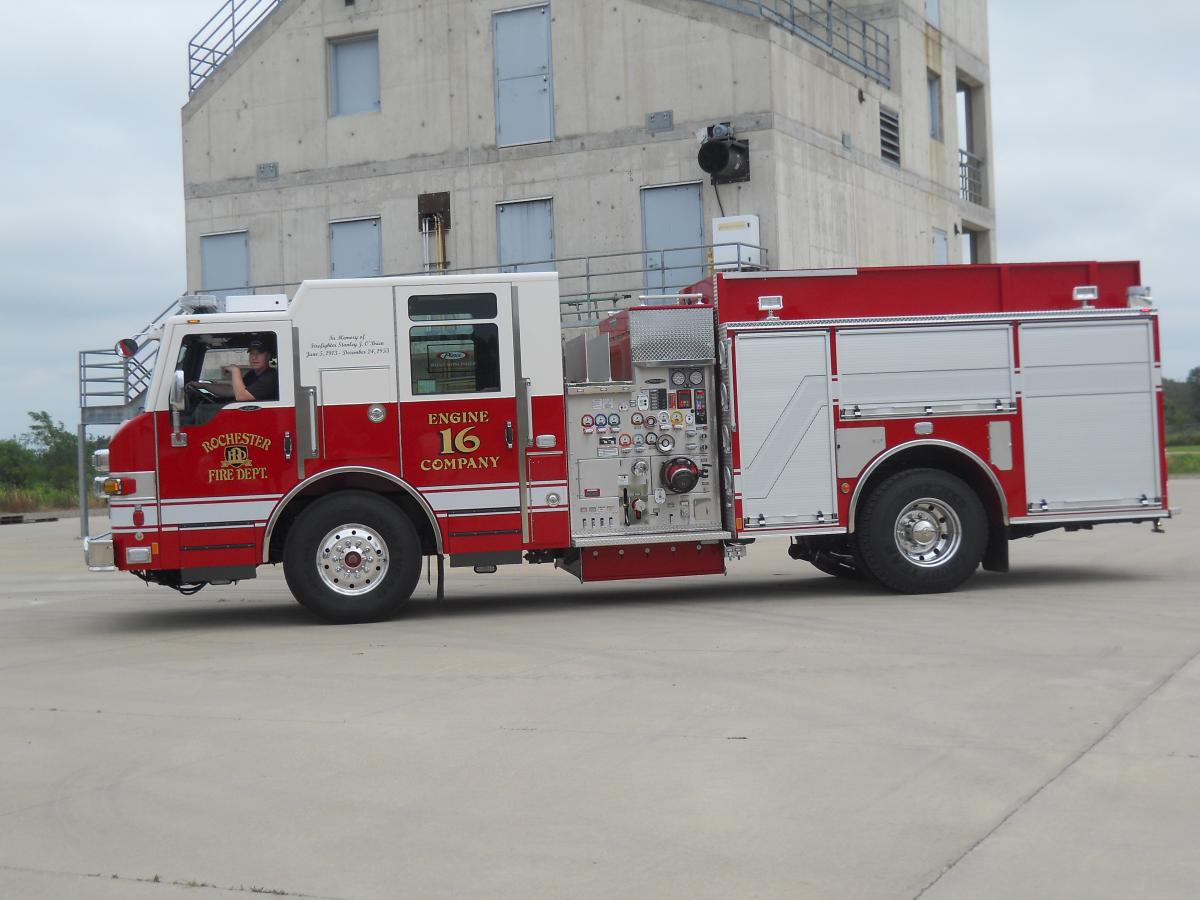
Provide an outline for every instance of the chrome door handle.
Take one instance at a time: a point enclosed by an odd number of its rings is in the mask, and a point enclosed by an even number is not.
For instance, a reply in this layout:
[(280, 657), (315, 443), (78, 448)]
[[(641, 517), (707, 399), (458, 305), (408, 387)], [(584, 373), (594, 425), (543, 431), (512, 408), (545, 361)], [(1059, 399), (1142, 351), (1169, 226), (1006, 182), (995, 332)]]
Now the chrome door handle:
[(511, 421), (506, 421), (504, 431), (507, 448), (511, 450), (513, 447), (513, 425)]

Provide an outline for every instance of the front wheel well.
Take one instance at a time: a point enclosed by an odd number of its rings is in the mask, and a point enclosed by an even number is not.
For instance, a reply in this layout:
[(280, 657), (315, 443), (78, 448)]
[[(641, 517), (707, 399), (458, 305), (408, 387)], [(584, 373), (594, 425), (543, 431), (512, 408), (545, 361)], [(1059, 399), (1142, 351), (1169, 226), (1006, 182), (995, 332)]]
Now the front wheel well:
[(1008, 548), (1006, 510), (1001, 491), (982, 463), (960, 451), (947, 446), (923, 444), (898, 451), (878, 465), (857, 487), (849, 517), (850, 531), (856, 530), (858, 515), (866, 499), (877, 486), (899, 472), (920, 468), (929, 468), (944, 471), (961, 479), (972, 489), (983, 505), (987, 516), (989, 536), (982, 564), (984, 569), (991, 571), (1008, 571)]
[(366, 472), (349, 472), (314, 480), (290, 499), (276, 521), (271, 535), (267, 563), (282, 563), (287, 537), (305, 509), (318, 499), (327, 495), (348, 490), (362, 490), (379, 496), (397, 505), (408, 517), (417, 533), (423, 555), (437, 555), (438, 541), (428, 514), (413, 496), (396, 483), (386, 478)]

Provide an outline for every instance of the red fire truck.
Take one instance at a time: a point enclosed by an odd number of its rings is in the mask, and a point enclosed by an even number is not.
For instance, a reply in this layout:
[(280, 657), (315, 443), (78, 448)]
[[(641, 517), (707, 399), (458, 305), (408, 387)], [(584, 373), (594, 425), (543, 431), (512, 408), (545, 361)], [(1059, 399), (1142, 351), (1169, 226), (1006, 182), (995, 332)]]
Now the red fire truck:
[[(1158, 325), (1136, 262), (1076, 263), (718, 273), (681, 295), (650, 297), (578, 329), (561, 323), (558, 278), (551, 272), (306, 281), (279, 310), (202, 311), (204, 298), (193, 298), (152, 335), (161, 347), (142, 411), (120, 427), (99, 459), (98, 489), (108, 498), (111, 532), (83, 542), (90, 569), (121, 569), (181, 592), (253, 577), (260, 566), (279, 563), (298, 602), (330, 621), (388, 618), (411, 595), (426, 557), (442, 562), (490, 573), (503, 564), (551, 563), (585, 581), (719, 574), (759, 538), (789, 538), (789, 554), (835, 576), (870, 578), (892, 591), (952, 591), (977, 569), (1007, 570), (1009, 540), (1055, 529), (1168, 518)], [(271, 349), (279, 396), (239, 402), (212, 384), (256, 341)]]

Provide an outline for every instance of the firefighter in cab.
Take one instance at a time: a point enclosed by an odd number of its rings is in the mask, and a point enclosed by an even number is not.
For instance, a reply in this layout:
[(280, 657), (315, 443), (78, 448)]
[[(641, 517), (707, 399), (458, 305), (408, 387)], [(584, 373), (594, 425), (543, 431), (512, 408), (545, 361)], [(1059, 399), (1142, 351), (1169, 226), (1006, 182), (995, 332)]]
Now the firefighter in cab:
[(257, 334), (247, 343), (249, 371), (243, 374), (241, 367), (235, 364), (226, 365), (224, 369), (229, 376), (229, 382), (191, 382), (196, 386), (201, 386), (218, 396), (240, 402), (267, 401), (277, 400), (279, 395), (278, 372), (270, 365), (274, 355), (271, 341)]

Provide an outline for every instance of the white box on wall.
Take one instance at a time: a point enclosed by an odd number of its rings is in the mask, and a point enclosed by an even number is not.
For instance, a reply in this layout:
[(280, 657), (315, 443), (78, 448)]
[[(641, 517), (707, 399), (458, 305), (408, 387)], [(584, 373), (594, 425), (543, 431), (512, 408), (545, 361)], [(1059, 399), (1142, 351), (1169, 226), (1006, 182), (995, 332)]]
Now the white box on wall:
[(738, 216), (716, 217), (712, 220), (713, 267), (717, 270), (732, 270), (740, 268), (762, 268), (759, 218), (755, 215)]

